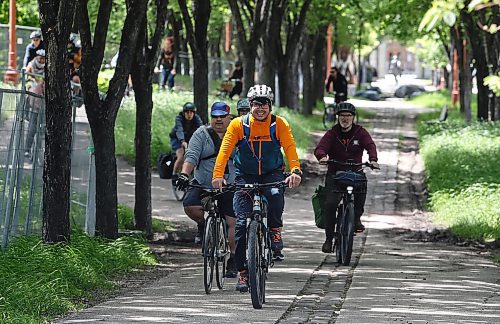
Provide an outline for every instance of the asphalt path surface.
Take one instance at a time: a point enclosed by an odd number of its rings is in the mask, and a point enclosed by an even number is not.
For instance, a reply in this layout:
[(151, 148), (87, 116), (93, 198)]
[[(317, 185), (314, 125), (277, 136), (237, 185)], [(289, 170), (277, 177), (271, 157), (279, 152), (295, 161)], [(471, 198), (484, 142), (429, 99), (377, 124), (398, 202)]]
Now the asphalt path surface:
[[(178, 242), (156, 247), (163, 251), (170, 270), (166, 276), (87, 309), (55, 321), (59, 323), (88, 323), (96, 322), (119, 323), (391, 323), (500, 323), (500, 299), (499, 268), (484, 251), (442, 243), (424, 243), (413, 238), (414, 233), (435, 228), (422, 208), (423, 198), (423, 165), (417, 153), (414, 117), (419, 111), (400, 101), (369, 102), (353, 101), (358, 106), (363, 106), (376, 112), (376, 116), (363, 122), (371, 133), (378, 147), (381, 170), (373, 172), (368, 169), (369, 189), (363, 222), (368, 229), (355, 237), (353, 257), (350, 266), (340, 266), (335, 263), (335, 256), (321, 253), (321, 245), (324, 240), (324, 233), (314, 225), (310, 198), (316, 185), (323, 181), (324, 170), (315, 163), (311, 155), (303, 162), (308, 171), (304, 186), (287, 192), (283, 230), (285, 261), (276, 264), (269, 273), (265, 304), (261, 310), (253, 310), (249, 294), (235, 291), (236, 279), (227, 279), (223, 290), (215, 289), (207, 296), (203, 288), (203, 264), (199, 247), (188, 241), (193, 237), (178, 238)], [(170, 220), (182, 228), (189, 228), (193, 235), (195, 226), (184, 214), (180, 203), (173, 198), (169, 181), (161, 180), (155, 175), (153, 179), (153, 215)], [(119, 161), (119, 202), (133, 206), (134, 169)]]

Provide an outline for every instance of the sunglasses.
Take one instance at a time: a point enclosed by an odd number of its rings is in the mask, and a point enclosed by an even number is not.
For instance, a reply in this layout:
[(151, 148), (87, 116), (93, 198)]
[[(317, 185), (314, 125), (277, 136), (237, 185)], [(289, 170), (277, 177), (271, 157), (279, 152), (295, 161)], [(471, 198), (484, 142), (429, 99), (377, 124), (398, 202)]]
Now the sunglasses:
[(219, 119), (223, 119), (227, 117), (228, 115), (227, 113), (226, 115), (218, 116), (211, 115), (211, 118), (216, 119), (221, 118)]

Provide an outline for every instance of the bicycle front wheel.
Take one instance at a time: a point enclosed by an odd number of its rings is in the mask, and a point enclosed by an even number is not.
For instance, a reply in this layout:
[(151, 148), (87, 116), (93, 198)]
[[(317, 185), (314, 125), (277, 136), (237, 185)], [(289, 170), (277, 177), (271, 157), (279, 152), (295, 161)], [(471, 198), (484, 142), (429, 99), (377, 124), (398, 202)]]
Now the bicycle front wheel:
[(216, 243), (216, 225), (214, 217), (207, 217), (205, 224), (205, 230), (203, 242), (204, 271), (204, 286), (206, 294), (208, 294), (211, 292), (213, 277), (214, 267), (215, 263)]
[(227, 260), (230, 252), (229, 248), (227, 230), (226, 221), (223, 215), (218, 222), (217, 220), (217, 231), (216, 235), (217, 239), (216, 250), (216, 277), (217, 285), (219, 289), (223, 289), (225, 278)]
[(354, 206), (353, 202), (349, 202), (347, 205), (344, 216), (344, 223), (342, 235), (342, 265), (349, 265), (350, 263), (352, 253), (354, 232)]
[(335, 245), (336, 261), (338, 264), (342, 264), (342, 250), (343, 252), (342, 245), (343, 247), (342, 238), (342, 230), (344, 222), (344, 205), (342, 205), (338, 207), (337, 212), (337, 218), (335, 234)]
[(173, 192), (174, 196), (175, 197), (177, 201), (183, 201), (184, 198), (186, 194), (186, 191), (177, 190), (176, 186), (172, 185)]
[(261, 309), (264, 301), (265, 287), (265, 273), (262, 264), (262, 260), (264, 241), (265, 237), (262, 225), (256, 221), (251, 221), (247, 231), (248, 239), (247, 245), (248, 253), (248, 266), (249, 282), (252, 304), (254, 309)]

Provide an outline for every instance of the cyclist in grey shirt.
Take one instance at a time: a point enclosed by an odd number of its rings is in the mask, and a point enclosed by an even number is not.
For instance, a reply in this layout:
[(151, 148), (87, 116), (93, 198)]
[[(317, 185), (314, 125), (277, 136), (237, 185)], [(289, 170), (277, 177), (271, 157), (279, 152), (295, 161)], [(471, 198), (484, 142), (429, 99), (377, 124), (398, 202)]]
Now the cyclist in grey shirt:
[[(197, 129), (193, 134), (189, 142), (185, 155), (181, 173), (176, 183), (177, 188), (184, 189), (188, 187), (190, 174), (193, 174), (193, 183), (198, 184), (202, 186), (211, 188), (212, 175), (216, 159), (222, 139), (231, 120), (229, 113), (231, 108), (224, 102), (215, 102), (211, 108), (211, 122), (209, 126), (203, 126)], [(234, 241), (235, 215), (233, 209), (233, 192), (228, 192), (221, 195), (218, 199), (220, 212), (225, 215), (229, 228), (229, 243), (231, 251), (231, 255), (227, 266), (226, 277), (232, 278), (236, 277), (237, 272), (234, 266), (233, 260), (235, 245)], [(187, 216), (196, 222), (198, 226), (198, 233), (195, 238), (195, 243), (201, 243), (204, 231), (204, 212), (200, 197), (202, 189), (190, 187), (183, 201), (184, 210)], [(230, 160), (224, 176), (227, 183), (233, 183), (235, 178), (235, 172), (232, 160)]]

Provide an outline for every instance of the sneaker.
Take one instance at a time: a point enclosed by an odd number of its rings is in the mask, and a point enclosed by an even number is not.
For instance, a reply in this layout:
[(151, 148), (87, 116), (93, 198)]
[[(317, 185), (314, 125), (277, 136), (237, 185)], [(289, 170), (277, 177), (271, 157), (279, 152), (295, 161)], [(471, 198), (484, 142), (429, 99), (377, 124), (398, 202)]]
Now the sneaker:
[(247, 292), (249, 287), (248, 282), (248, 274), (246, 270), (242, 270), (244, 271), (240, 271), (240, 276), (236, 285), (236, 290), (242, 292)]
[(328, 239), (323, 243), (322, 248), (322, 252), (325, 253), (332, 253), (333, 248), (332, 247), (333, 245), (333, 241)]
[(365, 226), (362, 223), (360, 219), (358, 219), (357, 221), (356, 219), (355, 228), (355, 232), (363, 232), (365, 230)]
[(278, 251), (273, 251), (273, 260), (276, 261), (284, 261), (285, 258), (284, 255), (281, 250), (276, 250)]
[(204, 227), (204, 223), (200, 224), (198, 224), (198, 230), (194, 240), (195, 244), (201, 244), (202, 242), (205, 228)]
[(235, 266), (233, 257), (230, 257), (227, 262), (226, 269), (225, 277), (228, 278), (236, 278), (238, 273)]
[(283, 243), (282, 239), (281, 232), (280, 228), (271, 228), (270, 235), (271, 233), (271, 247), (273, 251), (281, 251), (283, 248)]

